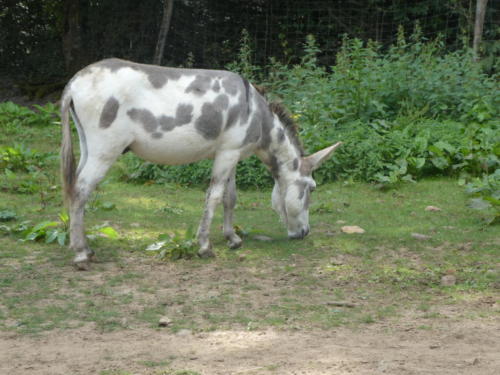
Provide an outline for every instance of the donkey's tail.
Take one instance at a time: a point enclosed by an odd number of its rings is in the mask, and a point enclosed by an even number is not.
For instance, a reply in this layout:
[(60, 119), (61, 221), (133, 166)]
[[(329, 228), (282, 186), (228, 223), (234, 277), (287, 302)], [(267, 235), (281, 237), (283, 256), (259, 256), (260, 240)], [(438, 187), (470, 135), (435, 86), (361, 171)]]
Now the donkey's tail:
[(74, 191), (76, 179), (75, 160), (71, 136), (70, 121), (69, 117), (70, 115), (70, 107), (72, 103), (72, 98), (69, 92), (71, 90), (65, 89), (61, 101), (61, 113), (62, 135), (61, 158), (61, 172), (63, 191), (64, 202), (67, 208), (74, 197), (75, 191)]

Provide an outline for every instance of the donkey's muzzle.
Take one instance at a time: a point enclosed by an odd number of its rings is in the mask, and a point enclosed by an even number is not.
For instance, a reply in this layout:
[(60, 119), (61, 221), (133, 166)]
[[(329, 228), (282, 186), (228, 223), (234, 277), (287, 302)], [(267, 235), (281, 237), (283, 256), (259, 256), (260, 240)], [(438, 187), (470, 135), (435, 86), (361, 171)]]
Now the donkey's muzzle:
[(292, 239), (303, 239), (304, 237), (308, 235), (309, 231), (309, 227), (307, 228), (303, 229), (302, 228), (300, 232), (292, 234), (289, 234), (289, 238)]

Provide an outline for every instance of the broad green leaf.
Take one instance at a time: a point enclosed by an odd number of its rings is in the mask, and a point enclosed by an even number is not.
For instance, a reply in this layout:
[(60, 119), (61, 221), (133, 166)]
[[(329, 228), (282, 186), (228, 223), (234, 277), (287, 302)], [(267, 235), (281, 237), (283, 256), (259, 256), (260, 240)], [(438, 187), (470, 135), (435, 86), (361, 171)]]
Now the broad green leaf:
[(8, 210), (0, 210), (0, 221), (8, 221), (15, 220), (17, 217), (16, 213), (14, 211)]
[(66, 241), (67, 235), (67, 233), (66, 232), (62, 232), (58, 234), (57, 238), (57, 242), (58, 242), (60, 246), (64, 246)]
[(447, 159), (443, 157), (434, 157), (436, 158), (432, 158), (431, 161), (434, 165), (437, 168), (442, 170), (448, 167), (449, 163)]
[(454, 153), (455, 151), (455, 147), (444, 141), (439, 141), (435, 143), (434, 142), (434, 146), (440, 149), (440, 150), (444, 150), (450, 153)]
[(68, 216), (67, 212), (62, 212), (59, 214), (59, 218), (60, 220), (63, 224), (67, 224), (69, 221), (69, 214)]
[(44, 221), (38, 224), (33, 227), (32, 231), (36, 232), (41, 231), (47, 228), (51, 227), (55, 227), (59, 225), (59, 223), (55, 221)]
[(24, 238), (24, 240), (29, 241), (35, 241), (42, 237), (45, 233), (34, 231), (30, 231)]
[(99, 228), (98, 231), (99, 233), (103, 234), (109, 238), (114, 239), (118, 238), (119, 236), (117, 232), (112, 227), (108, 226), (107, 227)]
[(10, 233), (12, 230), (9, 226), (5, 225), (0, 225), (0, 232)]
[(114, 203), (110, 202), (103, 202), (101, 206), (101, 207), (104, 211), (108, 211), (112, 210), (116, 208), (116, 205)]
[(50, 230), (52, 231), (48, 231), (46, 236), (45, 239), (45, 243), (51, 243), (56, 240), (57, 237), (59, 233), (57, 230)]
[(420, 169), (424, 166), (426, 159), (424, 158), (415, 158), (414, 163), (414, 165), (416, 169)]
[(443, 155), (443, 151), (434, 145), (431, 145), (428, 147), (428, 151), (436, 155), (441, 156)]

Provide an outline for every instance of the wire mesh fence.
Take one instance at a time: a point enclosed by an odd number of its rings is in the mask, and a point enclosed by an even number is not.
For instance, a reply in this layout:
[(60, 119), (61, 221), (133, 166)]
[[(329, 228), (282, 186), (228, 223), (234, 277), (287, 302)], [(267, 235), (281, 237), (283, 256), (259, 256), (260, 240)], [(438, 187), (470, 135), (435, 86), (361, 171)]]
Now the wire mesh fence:
[[(163, 57), (163, 65), (190, 65), (206, 68), (221, 68), (235, 59), (240, 44), (241, 30), (246, 29), (250, 35), (254, 64), (266, 64), (271, 56), (283, 62), (298, 62), (307, 34), (314, 34), (321, 50), (320, 63), (327, 65), (333, 64), (344, 35), (378, 42), (385, 47), (394, 42), (401, 25), (408, 35), (418, 23), (424, 38), (432, 39), (441, 34), (447, 48), (453, 49), (471, 42), (476, 0), (244, 0), (174, 0), (173, 12)], [(67, 30), (68, 17), (61, 6), (63, 0), (44, 1), (32, 0), (1, 0), (5, 5), (0, 10), (0, 70), (15, 75), (47, 77), (68, 74), (65, 70), (62, 39)], [(147, 63), (152, 62), (162, 16), (163, 0), (133, 0), (90, 0), (79, 2), (78, 22), (81, 35), (82, 65), (107, 57), (119, 57)], [(499, 1), (489, 1), (487, 9), (484, 30), (485, 45), (496, 42), (500, 33)]]

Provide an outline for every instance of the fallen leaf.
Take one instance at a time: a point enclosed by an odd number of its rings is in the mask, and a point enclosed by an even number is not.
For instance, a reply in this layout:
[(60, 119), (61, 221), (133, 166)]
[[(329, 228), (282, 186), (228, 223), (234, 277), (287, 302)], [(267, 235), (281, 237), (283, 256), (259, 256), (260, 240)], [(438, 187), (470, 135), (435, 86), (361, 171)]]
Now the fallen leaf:
[(425, 211), (430, 211), (434, 212), (438, 211), (442, 211), (442, 209), (438, 207), (430, 205), (425, 208)]
[(365, 230), (358, 226), (344, 226), (341, 228), (342, 232), (349, 234), (360, 234), (365, 233)]
[(418, 233), (412, 233), (411, 235), (414, 239), (421, 240), (427, 240), (431, 238), (431, 236)]

